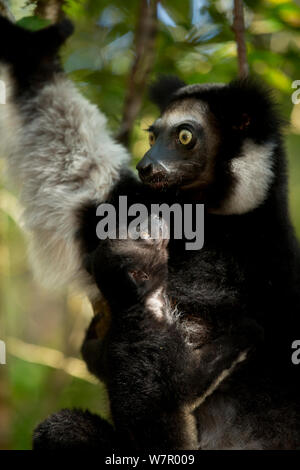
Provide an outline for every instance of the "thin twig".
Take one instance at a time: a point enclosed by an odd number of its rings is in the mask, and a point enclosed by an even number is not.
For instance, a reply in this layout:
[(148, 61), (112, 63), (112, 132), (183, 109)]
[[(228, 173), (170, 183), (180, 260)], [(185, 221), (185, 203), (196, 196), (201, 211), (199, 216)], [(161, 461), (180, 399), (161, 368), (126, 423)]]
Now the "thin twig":
[(234, 15), (233, 28), (235, 35), (237, 46), (238, 65), (239, 73), (239, 77), (243, 78), (247, 76), (249, 72), (247, 57), (247, 51), (245, 39), (245, 26), (244, 21), (243, 0), (234, 0)]
[(140, 110), (144, 93), (146, 86), (149, 74), (153, 65), (155, 48), (155, 41), (157, 29), (157, 6), (158, 0), (141, 0), (140, 9), (136, 27), (135, 40), (135, 56), (130, 73), (121, 126), (117, 137), (119, 141), (126, 145), (129, 143), (129, 137), (135, 120)]
[(42, 365), (63, 371), (69, 375), (86, 381), (95, 384), (100, 382), (88, 372), (85, 364), (82, 360), (72, 357), (66, 357), (62, 352), (34, 344), (27, 343), (15, 337), (9, 337), (7, 340), (7, 347), (8, 353), (27, 362)]

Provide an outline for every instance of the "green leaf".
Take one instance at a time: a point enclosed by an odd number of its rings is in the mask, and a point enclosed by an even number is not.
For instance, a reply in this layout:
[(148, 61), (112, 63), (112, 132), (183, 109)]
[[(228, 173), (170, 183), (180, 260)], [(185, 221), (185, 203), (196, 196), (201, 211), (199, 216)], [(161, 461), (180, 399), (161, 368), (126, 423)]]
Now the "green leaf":
[(32, 31), (36, 31), (41, 29), (51, 24), (50, 20), (43, 19), (36, 16), (28, 16), (30, 17), (25, 17), (18, 21), (17, 24), (22, 27), (28, 30)]

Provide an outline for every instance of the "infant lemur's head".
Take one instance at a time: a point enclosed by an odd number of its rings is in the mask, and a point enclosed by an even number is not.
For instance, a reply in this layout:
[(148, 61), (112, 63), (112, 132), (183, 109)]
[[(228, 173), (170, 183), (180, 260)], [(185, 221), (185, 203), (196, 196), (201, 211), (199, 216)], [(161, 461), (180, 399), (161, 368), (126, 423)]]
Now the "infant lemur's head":
[(130, 304), (138, 299), (144, 300), (153, 292), (164, 289), (167, 278), (167, 271), (168, 253), (167, 248), (168, 242), (166, 225), (163, 221), (155, 216), (151, 216), (147, 224), (144, 225), (140, 231), (138, 238), (134, 239), (134, 235), (129, 228), (126, 239), (111, 239), (101, 240), (96, 250), (86, 258), (86, 267), (95, 280), (99, 288), (107, 300), (114, 303)]
[(269, 92), (261, 85), (249, 80), (239, 80), (226, 84), (199, 84), (187, 86), (176, 77), (164, 77), (153, 85), (150, 91), (151, 98), (160, 107), (161, 115), (149, 128), (149, 138), (150, 148), (137, 166), (141, 180), (156, 190), (167, 190), (174, 188), (184, 196), (207, 204), (211, 211), (226, 214), (237, 214), (247, 212), (259, 206), (266, 198), (274, 180), (275, 149), (280, 138), (279, 130), (280, 124), (269, 96)]

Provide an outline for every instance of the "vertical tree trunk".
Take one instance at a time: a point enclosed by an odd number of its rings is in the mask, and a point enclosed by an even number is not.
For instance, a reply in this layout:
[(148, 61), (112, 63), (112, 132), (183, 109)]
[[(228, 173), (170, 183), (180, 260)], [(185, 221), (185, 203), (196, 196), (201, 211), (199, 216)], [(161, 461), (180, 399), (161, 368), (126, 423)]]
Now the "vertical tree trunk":
[(140, 5), (140, 9), (137, 21), (135, 36), (135, 56), (129, 76), (128, 87), (124, 107), (123, 116), (119, 133), (117, 137), (119, 141), (128, 146), (131, 131), (135, 120), (140, 110), (145, 89), (148, 77), (154, 62), (155, 45), (155, 41), (157, 30), (157, 6), (158, 0), (141, 0)]
[(249, 72), (247, 57), (247, 52), (245, 38), (245, 26), (244, 21), (243, 0), (234, 0), (234, 15), (233, 28), (235, 35), (237, 46), (238, 65), (239, 75), (242, 78), (247, 76)]
[(63, 19), (64, 17), (64, 13), (62, 7), (64, 3), (64, 0), (39, 0), (36, 2), (36, 7), (34, 11), (35, 15), (45, 19), (49, 20), (54, 23), (59, 21)]

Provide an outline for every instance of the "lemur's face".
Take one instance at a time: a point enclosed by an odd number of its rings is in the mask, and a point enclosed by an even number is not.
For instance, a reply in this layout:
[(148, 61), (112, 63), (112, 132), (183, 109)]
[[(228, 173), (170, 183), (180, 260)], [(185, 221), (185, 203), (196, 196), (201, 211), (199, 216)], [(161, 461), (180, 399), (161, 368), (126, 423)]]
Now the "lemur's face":
[(144, 156), (137, 166), (141, 180), (156, 189), (163, 189), (174, 186), (179, 189), (198, 188), (199, 190), (210, 184), (213, 178), (214, 170), (214, 163), (219, 141), (219, 135), (213, 117), (205, 103), (190, 97), (179, 102), (174, 103), (168, 107), (161, 117), (152, 124), (149, 129), (149, 139), (150, 149)]
[(137, 166), (141, 181), (158, 191), (166, 191), (173, 188), (185, 198), (204, 203), (209, 211), (222, 214), (239, 214), (251, 211), (261, 205), (268, 195), (275, 177), (277, 161), (276, 156), (276, 142), (280, 142), (280, 124), (268, 93), (263, 86), (247, 80), (235, 81), (228, 84), (196, 84), (187, 86), (173, 77), (159, 80), (152, 88), (152, 100), (160, 107), (161, 115), (149, 128), (149, 139), (150, 147)]

